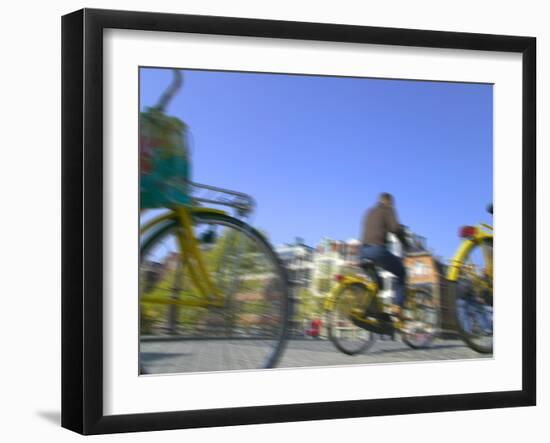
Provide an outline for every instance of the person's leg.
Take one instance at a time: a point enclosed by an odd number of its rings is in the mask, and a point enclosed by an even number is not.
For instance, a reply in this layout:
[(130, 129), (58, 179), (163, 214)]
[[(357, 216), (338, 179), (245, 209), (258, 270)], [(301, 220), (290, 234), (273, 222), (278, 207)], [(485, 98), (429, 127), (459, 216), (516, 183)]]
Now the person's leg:
[(378, 266), (384, 267), (380, 260), (382, 260), (388, 252), (384, 246), (376, 245), (364, 245), (361, 250), (360, 259), (367, 259), (371, 260)]
[(402, 309), (405, 299), (405, 286), (406, 272), (400, 258), (392, 254), (383, 246), (375, 245), (377, 246), (363, 246), (361, 253), (361, 259), (370, 259), (378, 266), (392, 273), (397, 277), (396, 288), (396, 292), (393, 304), (390, 308), (390, 313), (402, 319)]
[[(361, 250), (360, 257), (361, 260), (366, 260), (366, 259), (370, 260), (377, 266), (384, 266), (380, 263), (380, 259), (384, 254), (385, 250), (385, 246), (373, 245), (364, 245)], [(367, 272), (367, 267), (363, 267), (364, 271)], [(381, 281), (378, 281), (378, 285), (382, 283)]]
[[(362, 245), (359, 256), (360, 261), (367, 260), (373, 261), (374, 265), (378, 265), (378, 259), (381, 255), (381, 251), (385, 247), (374, 245)], [(357, 315), (360, 316), (368, 317), (374, 314), (378, 314), (380, 313), (376, 303), (370, 303), (359, 313), (362, 309), (357, 309)], [(366, 266), (362, 264), (363, 271), (367, 273), (372, 270), (370, 265), (366, 265)], [(382, 283), (379, 279), (378, 273), (375, 273), (376, 282), (379, 286)]]
[(378, 265), (395, 275), (397, 279), (396, 283), (394, 303), (402, 308), (405, 300), (406, 271), (401, 259), (384, 248), (383, 250), (378, 252), (377, 263)]

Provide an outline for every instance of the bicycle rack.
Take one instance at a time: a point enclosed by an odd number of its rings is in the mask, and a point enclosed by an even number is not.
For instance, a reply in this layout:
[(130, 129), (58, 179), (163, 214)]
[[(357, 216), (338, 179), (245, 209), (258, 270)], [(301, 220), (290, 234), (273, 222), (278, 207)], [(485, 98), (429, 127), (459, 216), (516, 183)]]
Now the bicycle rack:
[(234, 209), (237, 216), (244, 218), (249, 217), (252, 213), (255, 207), (255, 201), (250, 195), (240, 192), (199, 183), (193, 182), (189, 182), (192, 197), (193, 205), (198, 206), (205, 204), (229, 207)]

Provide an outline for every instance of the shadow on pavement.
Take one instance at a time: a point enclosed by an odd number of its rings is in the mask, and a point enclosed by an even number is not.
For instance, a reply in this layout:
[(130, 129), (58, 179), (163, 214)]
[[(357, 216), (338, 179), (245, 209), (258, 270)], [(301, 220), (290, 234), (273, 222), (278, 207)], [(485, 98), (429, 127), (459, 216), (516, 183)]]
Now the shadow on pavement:
[(445, 350), (456, 348), (463, 348), (466, 346), (462, 343), (450, 344), (433, 344), (424, 348), (414, 349), (403, 343), (397, 342), (392, 342), (403, 346), (396, 348), (388, 349), (370, 350), (367, 354), (380, 354), (401, 352), (428, 351), (433, 351), (438, 349)]

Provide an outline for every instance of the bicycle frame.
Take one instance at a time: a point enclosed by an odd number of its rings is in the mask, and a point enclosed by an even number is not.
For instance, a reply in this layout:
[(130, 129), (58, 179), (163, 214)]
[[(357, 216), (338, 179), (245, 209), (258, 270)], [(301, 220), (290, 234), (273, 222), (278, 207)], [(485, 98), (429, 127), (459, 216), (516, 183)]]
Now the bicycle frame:
[(154, 218), (140, 227), (140, 236), (167, 222), (176, 221), (180, 229), (175, 230), (177, 237), (183, 264), (187, 268), (190, 277), (201, 297), (187, 300), (167, 299), (155, 297), (143, 297), (140, 301), (161, 304), (173, 304), (185, 306), (208, 307), (225, 307), (225, 297), (213, 282), (204, 262), (203, 255), (193, 232), (193, 215), (201, 214), (229, 215), (226, 211), (209, 207), (200, 206), (200, 204), (212, 204), (232, 208), (240, 218), (249, 216), (255, 205), (253, 198), (247, 194), (213, 186), (192, 182), (188, 182), (193, 191), (193, 205), (189, 207), (181, 206), (171, 209), (166, 213)]
[[(456, 282), (459, 277), (461, 269), (470, 253), (475, 246), (479, 246), (487, 239), (493, 239), (493, 230), (492, 226), (482, 223), (475, 227), (475, 232), (473, 236), (466, 239), (461, 243), (450, 263), (447, 273), (447, 279), (450, 281)], [(487, 272), (492, 278), (493, 272), (492, 261), (492, 257), (485, 257), (488, 264)]]
[(221, 214), (226, 215), (225, 211), (210, 208), (194, 207), (188, 208), (183, 206), (174, 209), (149, 221), (140, 228), (140, 235), (144, 234), (168, 221), (178, 221), (180, 229), (176, 230), (177, 237), (183, 264), (188, 270), (190, 277), (200, 294), (200, 298), (187, 300), (167, 299), (155, 297), (142, 297), (141, 302), (200, 307), (224, 307), (224, 297), (213, 282), (207, 270), (197, 241), (193, 233), (192, 220), (193, 215), (199, 213)]
[[(336, 286), (331, 291), (325, 300), (323, 306), (326, 312), (330, 312), (334, 309), (337, 296), (345, 287), (354, 284), (358, 284), (363, 286), (367, 291), (367, 296), (373, 298), (377, 308), (382, 313), (385, 305), (379, 296), (380, 288), (377, 282), (369, 280), (361, 276), (353, 275), (343, 275)], [(351, 317), (359, 321), (364, 325), (369, 325), (368, 329), (376, 333), (388, 333), (390, 330), (383, 326), (380, 320), (376, 318), (365, 318), (361, 315), (351, 314)], [(406, 287), (406, 301), (407, 309), (414, 311), (417, 309), (415, 297), (411, 296), (411, 287)], [(400, 329), (402, 326), (402, 321), (394, 318), (392, 329)], [(368, 306), (371, 300), (365, 300), (365, 305)]]
[[(379, 312), (383, 312), (383, 303), (379, 296), (379, 287), (377, 282), (368, 280), (361, 276), (349, 275), (345, 275), (333, 289), (329, 294), (324, 303), (324, 308), (328, 313), (334, 309), (337, 296), (345, 287), (354, 284), (362, 285), (367, 291), (366, 293), (368, 298), (363, 305), (368, 306), (373, 298)], [(360, 321), (364, 325), (369, 325), (368, 329), (377, 333), (388, 333), (389, 331), (381, 327), (380, 320), (373, 318), (364, 318), (360, 315), (350, 313), (350, 317)], [(394, 327), (399, 327), (399, 324), (395, 324)]]

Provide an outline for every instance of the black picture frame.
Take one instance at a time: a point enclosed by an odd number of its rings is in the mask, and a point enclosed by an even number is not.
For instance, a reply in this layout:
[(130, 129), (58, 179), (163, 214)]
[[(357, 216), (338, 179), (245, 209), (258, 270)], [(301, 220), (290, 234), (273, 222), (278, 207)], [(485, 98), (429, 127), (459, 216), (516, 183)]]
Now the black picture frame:
[[(83, 9), (62, 17), (62, 426), (82, 434), (95, 434), (310, 420), (524, 406), (536, 405), (536, 114), (536, 38), (526, 37), (418, 30), (207, 16)], [(514, 391), (377, 399), (299, 404), (291, 404), (122, 415), (103, 415), (103, 402), (103, 196), (103, 31), (108, 28), (309, 40), (509, 52), (522, 54), (522, 89), (523, 220), (522, 343), (522, 389)]]

